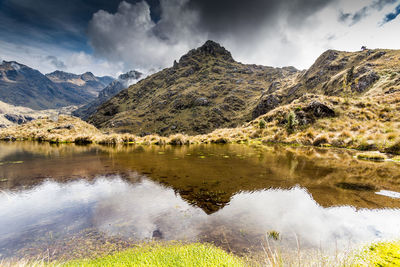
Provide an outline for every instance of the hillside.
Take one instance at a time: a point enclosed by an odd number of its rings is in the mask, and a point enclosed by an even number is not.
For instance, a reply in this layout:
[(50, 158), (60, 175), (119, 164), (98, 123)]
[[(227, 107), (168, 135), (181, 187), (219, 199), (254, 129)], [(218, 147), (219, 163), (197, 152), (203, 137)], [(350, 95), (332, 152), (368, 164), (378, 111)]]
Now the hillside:
[(368, 103), (378, 98), (389, 103), (394, 93), (400, 90), (400, 51), (379, 49), (354, 52), (345, 52), (329, 50), (322, 54), (308, 70), (299, 71), (292, 67), (278, 68), (242, 64), (234, 60), (229, 52), (215, 42), (207, 41), (202, 47), (190, 51), (171, 67), (153, 75), (124, 90), (102, 105), (88, 121), (100, 128), (113, 130), (119, 132), (129, 132), (140, 135), (153, 134), (166, 135), (181, 133), (192, 135), (209, 133), (218, 128), (235, 128), (260, 116), (290, 103), (306, 94), (310, 94), (345, 99), (371, 98)]
[(137, 71), (133, 70), (119, 76), (118, 79), (114, 80), (110, 83), (102, 90), (98, 93), (98, 97), (80, 108), (73, 112), (73, 115), (79, 117), (83, 119), (87, 119), (96, 112), (97, 108), (119, 92), (133, 84), (134, 84), (143, 77), (143, 74)]
[(61, 86), (66, 90), (72, 90), (79, 91), (86, 96), (88, 94), (94, 97), (97, 97), (100, 91), (104, 89), (109, 84), (114, 81), (114, 78), (108, 76), (98, 77), (94, 76), (91, 72), (87, 72), (79, 75), (65, 72), (61, 71), (54, 71), (54, 72), (44, 75), (48, 78), (53, 82)]
[(247, 65), (235, 62), (229, 51), (214, 42), (208, 41), (202, 47), (190, 51), (171, 67), (154, 74), (123, 91), (102, 105), (94, 115), (90, 117), (88, 121), (101, 128), (111, 128), (119, 132), (130, 132), (141, 135), (152, 133), (167, 135), (174, 133), (199, 134), (206, 133), (218, 128), (234, 127), (252, 119), (254, 109), (266, 88), (272, 87), (275, 82), (279, 81), (282, 86), (290, 86), (300, 72), (293, 67), (281, 68), (276, 68), (253, 65)]
[(76, 106), (69, 106), (57, 109), (39, 110), (33, 110), (27, 107), (15, 106), (0, 101), (0, 128), (6, 128), (12, 126), (23, 124), (33, 120), (50, 116), (57, 116), (60, 114), (67, 115), (71, 114), (72, 110), (76, 109)]
[(37, 70), (30, 68), (27, 66), (11, 61), (12, 62), (3, 61), (0, 65), (0, 100), (9, 104), (27, 107), (38, 110), (54, 108), (58, 108), (71, 105), (79, 105), (87, 102), (94, 97), (92, 95), (73, 88), (64, 88), (53, 82)]

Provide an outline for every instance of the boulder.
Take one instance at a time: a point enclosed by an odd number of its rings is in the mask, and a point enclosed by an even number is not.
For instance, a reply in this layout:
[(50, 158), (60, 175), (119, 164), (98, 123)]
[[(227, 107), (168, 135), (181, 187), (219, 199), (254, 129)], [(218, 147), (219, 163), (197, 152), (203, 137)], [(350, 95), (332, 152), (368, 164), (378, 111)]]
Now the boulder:
[(353, 83), (351, 86), (352, 90), (361, 93), (365, 92), (366, 90), (367, 89), (380, 79), (380, 76), (376, 73), (372, 71), (363, 76), (362, 76), (359, 78), (357, 83)]
[(280, 99), (275, 95), (267, 95), (260, 98), (259, 102), (255, 108), (252, 113), (252, 118), (254, 119), (260, 116), (261, 115), (265, 114), (271, 110), (277, 107), (280, 103)]
[(33, 120), (35, 118), (33, 118), (29, 116), (24, 115), (10, 114), (4, 114), (4, 117), (11, 122), (19, 124), (22, 124)]

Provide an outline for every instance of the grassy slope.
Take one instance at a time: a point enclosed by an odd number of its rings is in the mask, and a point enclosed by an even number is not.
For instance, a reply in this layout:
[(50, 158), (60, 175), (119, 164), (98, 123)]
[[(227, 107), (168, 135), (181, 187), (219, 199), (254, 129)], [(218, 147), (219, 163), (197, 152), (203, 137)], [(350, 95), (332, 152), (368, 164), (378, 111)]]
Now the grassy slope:
[[(329, 50), (321, 55), (307, 71), (299, 71), (289, 68), (275, 68), (242, 64), (226, 57), (227, 50), (221, 54), (208, 54), (203, 52), (203, 46), (184, 56), (174, 67), (166, 69), (149, 77), (119, 94), (103, 105), (89, 121), (101, 128), (137, 134), (148, 133), (166, 135), (177, 133), (185, 133), (191, 135), (204, 134), (220, 128), (235, 128), (261, 114), (265, 114), (278, 106), (284, 106), (308, 93), (328, 97), (338, 97), (351, 103), (359, 99), (379, 104), (369, 106), (369, 113), (381, 113), (383, 103), (387, 105), (400, 89), (400, 51), (379, 49), (355, 52), (345, 52)], [(207, 104), (199, 104), (197, 100), (207, 98)]]
[(99, 111), (88, 120), (98, 127), (105, 129), (111, 129), (118, 132), (130, 132), (138, 135), (146, 133), (158, 134), (165, 136), (176, 133), (185, 133), (191, 135), (210, 132), (216, 128), (234, 127), (252, 119), (252, 112), (266, 87), (267, 89), (275, 81), (279, 80), (283, 87), (292, 80), (293, 75), (300, 73), (293, 68), (276, 68), (253, 65), (246, 65), (234, 61), (228, 51), (214, 43), (210, 49), (204, 46), (190, 52), (181, 58), (179, 62), (173, 67), (165, 69), (145, 79), (121, 92), (100, 107)]

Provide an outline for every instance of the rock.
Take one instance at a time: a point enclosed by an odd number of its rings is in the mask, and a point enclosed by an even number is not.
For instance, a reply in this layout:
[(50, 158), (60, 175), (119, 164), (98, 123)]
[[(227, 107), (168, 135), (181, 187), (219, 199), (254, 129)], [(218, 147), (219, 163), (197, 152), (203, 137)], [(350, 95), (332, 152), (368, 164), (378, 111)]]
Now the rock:
[(382, 51), (381, 52), (377, 52), (372, 55), (367, 59), (369, 60), (374, 60), (379, 58), (385, 55), (387, 53)]
[(376, 73), (372, 71), (372, 72), (369, 73), (359, 78), (357, 83), (353, 83), (351, 86), (352, 90), (354, 91), (354, 90), (360, 93), (362, 93), (373, 84), (380, 79), (380, 76)]
[(268, 95), (269, 94), (273, 93), (279, 89), (280, 89), (281, 85), (282, 84), (278, 81), (274, 81), (276, 82), (272, 82), (269, 87), (267, 91)]
[(195, 98), (194, 105), (195, 106), (205, 106), (209, 105), (209, 102), (207, 98), (205, 97), (201, 97), (196, 99)]
[(275, 95), (269, 95), (262, 97), (259, 101), (259, 102), (255, 108), (252, 113), (252, 118), (254, 119), (260, 116), (261, 115), (265, 114), (271, 110), (277, 107), (280, 103), (280, 99)]
[(152, 238), (161, 239), (163, 236), (162, 232), (158, 229), (154, 230), (152, 234)]
[[(321, 118), (330, 117), (334, 117), (335, 113), (333, 109), (332, 109), (326, 105), (318, 101), (312, 101), (311, 103), (304, 108), (300, 110), (296, 110), (295, 112), (297, 121), (299, 125), (306, 125), (314, 123), (317, 119)], [(286, 123), (286, 120), (285, 120), (281, 122), (282, 124)]]
[(74, 125), (70, 124), (66, 125), (64, 125), (55, 127), (54, 129), (58, 130), (59, 129), (64, 129), (71, 130), (75, 128)]
[(312, 112), (311, 113), (316, 117), (319, 118), (330, 117), (334, 117), (335, 115), (335, 111), (326, 105), (318, 101), (313, 101), (307, 106), (302, 110), (308, 113)]
[(33, 120), (35, 118), (33, 118), (29, 116), (24, 115), (8, 114), (4, 114), (4, 117), (11, 122), (19, 124), (22, 124)]
[(196, 64), (196, 60), (193, 59), (196, 58), (202, 60), (204, 57), (206, 55), (214, 57), (220, 56), (224, 60), (231, 62), (234, 62), (231, 53), (219, 44), (213, 41), (209, 40), (202, 46), (196, 49), (192, 49), (186, 54), (180, 58), (178, 65), (181, 66), (186, 66)]

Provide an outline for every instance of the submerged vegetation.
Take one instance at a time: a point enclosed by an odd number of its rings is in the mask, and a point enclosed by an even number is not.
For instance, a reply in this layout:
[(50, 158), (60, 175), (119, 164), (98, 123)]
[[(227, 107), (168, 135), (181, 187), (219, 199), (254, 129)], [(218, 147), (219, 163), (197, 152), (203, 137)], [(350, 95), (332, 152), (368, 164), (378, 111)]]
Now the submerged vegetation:
[(385, 161), (387, 158), (388, 157), (384, 154), (377, 152), (369, 152), (367, 153), (360, 153), (356, 155), (357, 159), (367, 160), (376, 161)]

